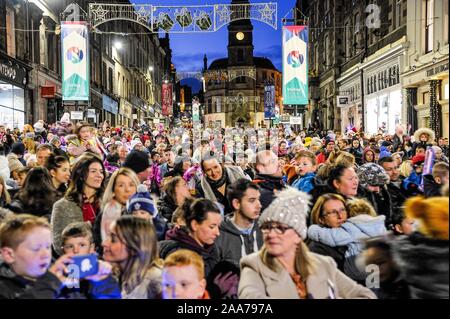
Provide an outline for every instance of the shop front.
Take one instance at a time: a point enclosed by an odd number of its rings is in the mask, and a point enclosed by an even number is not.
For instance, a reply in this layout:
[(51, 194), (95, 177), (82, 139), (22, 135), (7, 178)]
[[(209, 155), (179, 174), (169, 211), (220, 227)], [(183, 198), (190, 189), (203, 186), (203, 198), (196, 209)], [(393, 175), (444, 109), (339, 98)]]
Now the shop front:
[(400, 83), (400, 61), (398, 57), (394, 57), (383, 61), (379, 64), (374, 65), (366, 71), (364, 76), (365, 94), (364, 98), (365, 112), (365, 131), (371, 134), (375, 134), (379, 133), (386, 134), (395, 134), (396, 125), (404, 122), (402, 115), (403, 96), (402, 91), (402, 87)]
[(119, 125), (123, 125), (127, 127), (131, 127), (132, 121), (132, 104), (126, 100), (122, 98), (120, 100), (119, 113), (118, 117), (119, 119), (117, 124)]
[(25, 123), (25, 88), (27, 83), (28, 71), (25, 66), (15, 60), (9, 58), (8, 56), (0, 55), (0, 125), (4, 125), (10, 129), (17, 128), (15, 127), (22, 129)]
[(119, 106), (118, 102), (107, 95), (103, 94), (102, 100), (104, 113), (104, 120), (110, 121), (109, 122), (111, 126), (116, 126), (116, 118), (119, 110)]

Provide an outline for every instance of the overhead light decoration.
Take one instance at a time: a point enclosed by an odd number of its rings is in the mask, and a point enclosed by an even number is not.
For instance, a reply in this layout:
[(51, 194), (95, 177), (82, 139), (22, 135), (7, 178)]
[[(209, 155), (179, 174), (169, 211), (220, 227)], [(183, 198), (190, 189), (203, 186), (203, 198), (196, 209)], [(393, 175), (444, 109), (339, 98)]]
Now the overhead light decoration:
[(158, 23), (158, 27), (166, 31), (167, 33), (173, 27), (174, 23), (173, 21), (167, 13), (161, 12), (159, 15)]
[(210, 16), (204, 11), (201, 11), (199, 16), (196, 21), (197, 26), (203, 31), (208, 30), (210, 29), (212, 25), (212, 21)]
[(183, 7), (180, 11), (175, 13), (175, 16), (177, 21), (180, 25), (182, 28), (187, 27), (192, 24), (193, 21), (191, 13), (189, 12), (187, 8)]

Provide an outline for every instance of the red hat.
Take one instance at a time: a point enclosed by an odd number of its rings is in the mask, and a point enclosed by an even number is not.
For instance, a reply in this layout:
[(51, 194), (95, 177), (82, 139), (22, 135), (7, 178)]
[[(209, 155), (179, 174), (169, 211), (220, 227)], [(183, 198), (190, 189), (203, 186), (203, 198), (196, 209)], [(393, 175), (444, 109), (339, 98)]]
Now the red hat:
[(425, 160), (425, 155), (421, 154), (417, 155), (415, 155), (412, 159), (412, 163), (414, 166), (417, 165), (422, 164)]

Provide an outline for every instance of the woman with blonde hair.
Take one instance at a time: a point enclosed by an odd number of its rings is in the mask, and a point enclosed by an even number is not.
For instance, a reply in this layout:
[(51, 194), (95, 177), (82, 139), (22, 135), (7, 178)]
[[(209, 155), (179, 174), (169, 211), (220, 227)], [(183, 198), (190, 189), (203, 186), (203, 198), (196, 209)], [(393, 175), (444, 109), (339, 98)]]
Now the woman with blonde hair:
[(128, 168), (122, 167), (111, 175), (102, 198), (100, 209), (101, 209), (101, 213), (97, 216), (94, 227), (94, 234), (96, 246), (100, 248), (101, 241), (105, 239), (111, 223), (116, 220), (122, 215), (126, 208), (126, 202), (132, 195), (136, 193), (138, 185), (140, 184), (137, 176), (134, 171)]
[(102, 244), (103, 248), (103, 257), (105, 261), (113, 263), (116, 269), (116, 274), (118, 275), (122, 290), (122, 299), (161, 299), (162, 295), (162, 260), (158, 258), (157, 238), (154, 227), (149, 220), (127, 215), (121, 217), (111, 224), (108, 235)]
[(403, 178), (405, 178), (409, 177), (413, 169), (411, 162), (411, 160), (405, 160), (400, 166), (399, 168), (400, 174)]
[(25, 148), (27, 152), (27, 153), (32, 154), (36, 154), (36, 149), (37, 145), (33, 138), (31, 137), (25, 137), (23, 140), (24, 146), (25, 144)]
[(275, 298), (280, 299), (303, 299), (312, 298), (316, 299), (355, 298), (375, 298), (374, 294), (368, 289), (356, 283), (341, 272), (332, 258), (323, 256), (310, 252), (304, 241), (307, 235), (307, 219), (309, 207), (309, 195), (290, 187), (278, 193), (276, 198), (260, 217), (259, 223), (264, 239), (264, 246), (260, 251), (241, 258), (241, 276), (239, 286), (239, 299)]

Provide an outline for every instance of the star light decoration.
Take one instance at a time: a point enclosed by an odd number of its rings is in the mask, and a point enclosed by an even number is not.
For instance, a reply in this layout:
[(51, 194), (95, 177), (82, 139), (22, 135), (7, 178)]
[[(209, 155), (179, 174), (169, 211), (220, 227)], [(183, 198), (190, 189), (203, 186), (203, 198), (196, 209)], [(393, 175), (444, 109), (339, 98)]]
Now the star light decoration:
[[(216, 5), (216, 12), (219, 16), (220, 22), (223, 22), (230, 21), (232, 11), (229, 10), (228, 5), (222, 5), (224, 6)], [(220, 10), (218, 9), (221, 8)]]
[(273, 13), (276, 11), (270, 7), (269, 4), (265, 4), (264, 8), (260, 9), (259, 12), (261, 15), (261, 19), (264, 21), (271, 22), (273, 19)]
[(136, 13), (136, 18), (137, 22), (144, 22), (144, 23), (148, 22), (149, 18), (149, 17), (151, 13), (148, 9), (147, 11), (144, 6), (141, 6), (139, 10)]
[(94, 24), (98, 24), (103, 21), (106, 20), (106, 16), (108, 12), (108, 11), (103, 8), (101, 5), (96, 8), (92, 9), (91, 11), (94, 17), (94, 21), (100, 22)]

